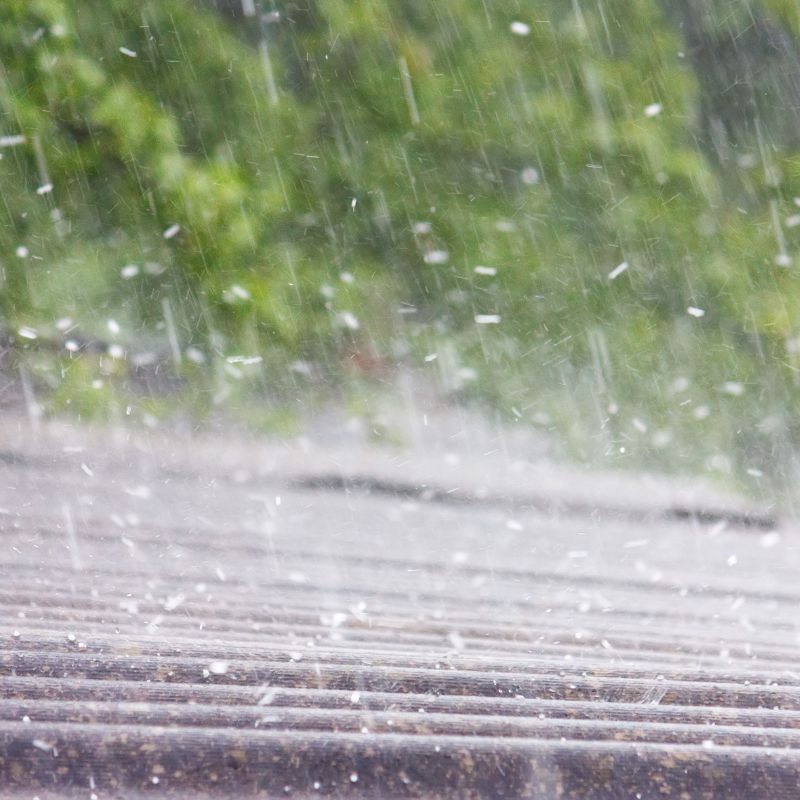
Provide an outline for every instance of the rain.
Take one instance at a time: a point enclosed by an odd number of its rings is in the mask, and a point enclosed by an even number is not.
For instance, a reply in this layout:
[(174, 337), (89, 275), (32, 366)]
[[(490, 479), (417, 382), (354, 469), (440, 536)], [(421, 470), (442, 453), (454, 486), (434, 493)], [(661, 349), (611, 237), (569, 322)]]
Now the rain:
[(0, 11), (0, 667), (0, 791), (16, 798), (104, 797), (539, 797), (544, 798), (789, 797), (800, 781), (800, 628), (796, 620), (800, 486), (800, 15), (790, 0), (197, 0), (7, 0)]

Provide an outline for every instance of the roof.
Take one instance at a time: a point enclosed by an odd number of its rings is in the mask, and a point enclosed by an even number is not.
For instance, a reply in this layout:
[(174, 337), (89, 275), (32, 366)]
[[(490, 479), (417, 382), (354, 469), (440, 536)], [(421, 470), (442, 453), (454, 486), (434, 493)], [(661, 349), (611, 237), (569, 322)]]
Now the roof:
[(408, 452), (302, 440), (272, 443), (227, 436), (190, 437), (116, 429), (5, 419), (0, 427), (0, 603), (0, 783), (9, 797), (415, 797), (770, 797), (795, 797), (800, 770), (800, 668), (798, 664), (796, 530), (771, 511), (696, 483), (582, 471), (566, 465), (496, 453)]

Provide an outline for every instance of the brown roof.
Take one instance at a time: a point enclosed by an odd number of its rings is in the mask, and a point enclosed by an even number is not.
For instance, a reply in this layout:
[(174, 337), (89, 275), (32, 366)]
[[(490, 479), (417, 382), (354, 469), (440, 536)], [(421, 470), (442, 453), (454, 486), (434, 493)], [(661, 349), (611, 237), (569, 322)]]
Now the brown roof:
[(766, 510), (698, 485), (680, 486), (663, 480), (583, 473), (558, 464), (524, 464), (497, 454), (472, 459), (318, 447), (306, 442), (267, 444), (227, 437), (190, 440), (176, 437), (4, 420), (0, 464), (0, 796), (13, 798), (424, 797), (661, 798), (665, 797), (796, 798), (800, 769), (800, 675), (797, 619), (799, 559), (792, 525), (779, 526)]

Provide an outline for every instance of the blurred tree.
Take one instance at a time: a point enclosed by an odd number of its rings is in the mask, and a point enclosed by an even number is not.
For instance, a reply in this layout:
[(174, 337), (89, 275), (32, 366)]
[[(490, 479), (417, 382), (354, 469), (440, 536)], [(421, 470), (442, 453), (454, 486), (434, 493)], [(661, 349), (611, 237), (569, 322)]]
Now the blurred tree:
[(786, 148), (797, 148), (800, 143), (800, 46), (786, 24), (765, 9), (761, 3), (748, 0), (660, 0), (665, 12), (679, 29), (686, 45), (686, 52), (700, 86), (704, 139), (721, 162), (731, 162), (736, 145), (757, 143), (758, 139)]
[[(557, 425), (587, 452), (652, 454), (677, 464), (733, 453), (742, 462), (800, 438), (796, 423), (778, 411), (795, 406), (800, 300), (794, 262), (800, 228), (792, 199), (800, 195), (797, 147), (797, 12), (789, 2), (614, 0), (538, 0), (523, 9), (515, 0), (427, 3), (415, 0), (292, 0), (275, 4), (200, 0), (6, 0), (0, 36), (0, 173), (4, 188), (0, 217), (1, 314), (21, 347), (34, 335), (54, 335), (66, 315), (87, 334), (107, 335), (107, 319), (121, 319), (129, 337), (159, 339), (177, 362), (205, 359), (216, 399), (247, 374), (226, 359), (257, 353), (266, 361), (252, 371), (261, 394), (286, 381), (295, 393), (300, 375), (342, 376), (340, 365), (361, 352), (377, 363), (448, 353), (434, 362), (447, 385)], [(737, 420), (746, 404), (757, 423), (744, 429)], [(689, 401), (674, 394), (688, 380)], [(738, 190), (717, 167), (722, 160)]]

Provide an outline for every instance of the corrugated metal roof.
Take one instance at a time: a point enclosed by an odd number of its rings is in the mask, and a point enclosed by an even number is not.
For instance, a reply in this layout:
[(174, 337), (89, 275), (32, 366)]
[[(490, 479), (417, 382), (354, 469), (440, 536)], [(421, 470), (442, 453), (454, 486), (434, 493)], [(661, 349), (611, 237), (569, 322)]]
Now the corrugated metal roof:
[(54, 427), (34, 435), (21, 424), (7, 428), (0, 469), (0, 796), (12, 798), (394, 797), (683, 798), (795, 798), (800, 777), (800, 654), (798, 616), (800, 560), (791, 526), (775, 529), (765, 511), (684, 497), (679, 515), (664, 486), (631, 506), (624, 499), (636, 491), (603, 476), (604, 506), (574, 502), (578, 482), (561, 490), (574, 501), (547, 505), (519, 466), (508, 469), (516, 482), (504, 495), (501, 464), (492, 474), (415, 463), (392, 456), (379, 464), (296, 445), (271, 450), (222, 439), (197, 443)]

